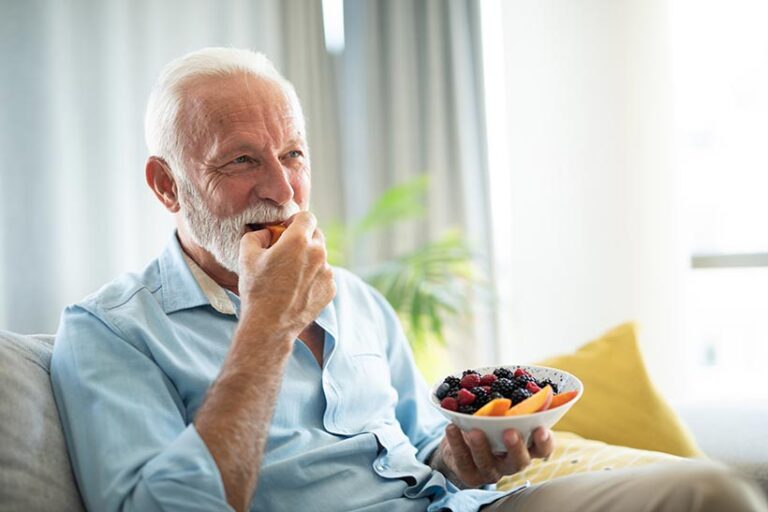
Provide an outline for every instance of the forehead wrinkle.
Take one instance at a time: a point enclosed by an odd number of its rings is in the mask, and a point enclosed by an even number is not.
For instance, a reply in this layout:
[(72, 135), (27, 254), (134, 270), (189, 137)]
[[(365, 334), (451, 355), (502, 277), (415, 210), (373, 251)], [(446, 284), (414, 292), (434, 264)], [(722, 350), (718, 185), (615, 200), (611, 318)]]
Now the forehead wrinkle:
[[(216, 80), (209, 77), (185, 84), (179, 118), (193, 144), (200, 142), (207, 148), (203, 152), (206, 159), (213, 157), (227, 141), (245, 135), (249, 145), (259, 146), (263, 150), (273, 145), (281, 149), (288, 144), (299, 143), (306, 147), (303, 119), (300, 108), (277, 84), (268, 80), (254, 79), (248, 75), (234, 75), (223, 80)], [(235, 143), (242, 145), (243, 141)]]

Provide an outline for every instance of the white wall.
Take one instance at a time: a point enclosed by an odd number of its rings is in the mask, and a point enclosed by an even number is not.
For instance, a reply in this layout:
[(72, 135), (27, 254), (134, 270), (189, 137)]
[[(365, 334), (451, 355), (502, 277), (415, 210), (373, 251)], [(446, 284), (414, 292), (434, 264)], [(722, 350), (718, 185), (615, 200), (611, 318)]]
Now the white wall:
[(505, 73), (490, 78), (506, 82), (507, 167), (494, 169), (498, 183), (509, 183), (496, 196), (495, 229), (499, 260), (501, 354), (505, 362), (527, 361), (570, 350), (620, 322), (633, 319), (639, 323), (642, 348), (656, 380), (666, 379), (673, 397), (675, 361), (681, 356), (679, 281), (687, 258), (677, 233), (676, 182), (670, 166), (669, 88), (667, 65), (666, 6), (663, 0), (550, 0), (534, 2), (515, 0), (501, 2)]

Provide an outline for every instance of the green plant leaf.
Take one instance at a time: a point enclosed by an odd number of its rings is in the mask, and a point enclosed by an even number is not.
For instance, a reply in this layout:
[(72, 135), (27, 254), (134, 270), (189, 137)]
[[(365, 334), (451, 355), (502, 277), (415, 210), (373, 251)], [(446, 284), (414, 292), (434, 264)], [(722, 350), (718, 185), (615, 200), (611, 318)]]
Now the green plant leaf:
[(406, 220), (420, 218), (424, 216), (424, 198), (428, 185), (428, 176), (420, 175), (412, 179), (385, 191), (375, 203), (356, 227), (356, 232), (360, 234), (366, 233), (376, 229), (381, 229)]
[[(415, 351), (421, 354), (427, 347), (444, 346), (446, 326), (448, 322), (468, 313), (470, 309), (469, 298), (477, 296), (476, 290), (487, 287), (473, 263), (474, 256), (460, 230), (453, 229), (445, 231), (437, 240), (428, 241), (406, 253), (379, 263), (358, 272), (362, 278), (382, 293), (399, 316), (406, 335)], [(337, 222), (324, 228), (329, 260), (332, 264), (343, 265), (348, 259), (351, 248), (363, 237), (375, 231), (386, 229), (405, 221), (422, 217), (424, 213), (423, 203), (428, 184), (427, 176), (420, 176), (390, 189), (381, 196), (358, 224), (351, 228)]]

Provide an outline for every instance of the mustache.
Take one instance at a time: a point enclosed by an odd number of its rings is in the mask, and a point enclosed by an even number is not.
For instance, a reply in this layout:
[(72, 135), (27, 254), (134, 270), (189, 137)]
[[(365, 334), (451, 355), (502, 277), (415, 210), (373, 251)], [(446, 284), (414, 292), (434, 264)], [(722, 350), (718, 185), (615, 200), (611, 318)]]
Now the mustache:
[(297, 203), (292, 200), (284, 205), (276, 205), (266, 201), (262, 201), (251, 206), (239, 213), (227, 218), (227, 223), (234, 226), (243, 227), (248, 224), (262, 224), (282, 222), (300, 212), (300, 208)]

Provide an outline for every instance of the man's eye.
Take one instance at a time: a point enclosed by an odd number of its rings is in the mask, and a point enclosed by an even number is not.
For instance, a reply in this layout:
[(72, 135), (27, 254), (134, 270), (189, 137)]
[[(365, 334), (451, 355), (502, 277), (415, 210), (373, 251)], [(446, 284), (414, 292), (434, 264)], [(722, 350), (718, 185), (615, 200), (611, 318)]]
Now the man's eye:
[(297, 150), (292, 150), (287, 154), (288, 158), (299, 158), (304, 155), (303, 154), (301, 151)]
[(251, 158), (245, 155), (241, 155), (233, 160), (232, 163), (236, 164), (240, 164), (252, 162)]

